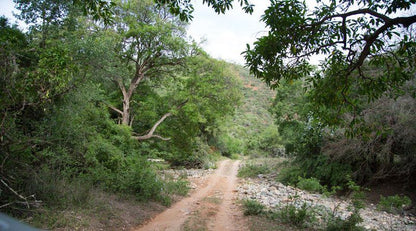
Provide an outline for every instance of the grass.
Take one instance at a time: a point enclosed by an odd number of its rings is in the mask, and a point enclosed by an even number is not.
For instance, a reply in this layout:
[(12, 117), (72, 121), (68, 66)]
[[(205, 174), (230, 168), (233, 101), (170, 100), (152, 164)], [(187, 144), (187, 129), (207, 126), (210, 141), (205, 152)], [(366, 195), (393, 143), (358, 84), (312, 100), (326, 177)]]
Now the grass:
[(137, 201), (136, 197), (129, 195), (118, 195), (94, 189), (90, 191), (89, 200), (81, 206), (72, 204), (67, 204), (66, 208), (60, 207), (44, 207), (34, 211), (29, 220), (24, 220), (32, 226), (48, 230), (121, 230), (126, 227), (136, 227), (154, 215), (160, 212), (165, 208), (158, 203), (150, 202), (145, 203)]
[(319, 193), (323, 192), (325, 188), (320, 183), (316, 178), (305, 178), (299, 177), (298, 183), (295, 185), (300, 189), (305, 190), (311, 192)]
[(299, 230), (298, 228), (290, 226), (291, 225), (284, 224), (278, 220), (269, 219), (268, 217), (264, 216), (251, 216), (249, 217), (248, 218), (248, 222), (249, 230), (254, 231), (295, 231)]
[(43, 201), (41, 207), (32, 211), (27, 217), (18, 217), (25, 222), (35, 227), (46, 229), (77, 230), (98, 230), (103, 229), (120, 230), (124, 227), (128, 226), (133, 227), (138, 225), (146, 219), (165, 208), (162, 204), (167, 206), (180, 197), (188, 194), (189, 190), (189, 182), (182, 178), (177, 180), (169, 179), (159, 181), (161, 192), (151, 201), (142, 199), (135, 194), (124, 192), (116, 192), (93, 185), (91, 182), (81, 178), (73, 178), (69, 179), (45, 172), (40, 172), (41, 181), (37, 181), (26, 185), (30, 191), (32, 191), (39, 195), (36, 199)]
[(296, 227), (305, 228), (307, 227), (309, 223), (313, 222), (315, 219), (314, 213), (312, 208), (311, 208), (305, 203), (303, 203), (301, 207), (298, 207), (293, 204), (289, 204), (285, 206), (276, 213), (276, 215), (280, 218), (282, 222), (296, 226)]
[(411, 205), (411, 200), (409, 197), (405, 196), (394, 195), (394, 196), (383, 197), (383, 196), (380, 197), (380, 201), (377, 206), (378, 209), (384, 211), (391, 213), (398, 213), (403, 210), (403, 207)]
[(282, 158), (254, 158), (256, 159), (247, 160), (246, 164), (239, 169), (238, 176), (244, 178), (252, 178), (256, 177), (260, 174), (269, 174), (275, 171), (276, 170), (278, 165), (282, 162)]
[(182, 229), (180, 230), (189, 231), (206, 231), (207, 229), (207, 220), (202, 217), (200, 211), (195, 211), (193, 215), (188, 218), (183, 225)]
[(300, 228), (303, 230), (314, 229), (310, 227), (315, 220), (314, 209), (310, 207), (305, 204), (301, 207), (297, 207), (293, 204), (289, 204), (279, 209), (275, 210), (268, 209), (262, 204), (255, 200), (243, 200), (242, 203), (244, 215), (248, 216), (250, 230), (299, 230)]
[(246, 164), (246, 165), (239, 169), (238, 176), (239, 177), (247, 178), (248, 177), (256, 177), (260, 174), (267, 174), (271, 172), (271, 169), (266, 165), (260, 165), (250, 164)]

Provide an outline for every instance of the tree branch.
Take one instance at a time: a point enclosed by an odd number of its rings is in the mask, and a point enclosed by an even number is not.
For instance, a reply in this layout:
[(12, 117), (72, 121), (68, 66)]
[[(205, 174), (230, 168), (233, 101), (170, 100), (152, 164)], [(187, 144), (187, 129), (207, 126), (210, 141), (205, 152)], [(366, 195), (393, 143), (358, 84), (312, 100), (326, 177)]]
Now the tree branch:
[(368, 9), (361, 9), (348, 12), (341, 14), (336, 14), (323, 17), (320, 21), (307, 25), (305, 26), (310, 27), (314, 27), (322, 24), (326, 21), (335, 18), (342, 18), (344, 19), (351, 16), (362, 14), (369, 14), (373, 16), (381, 19), (385, 22), (388, 22), (392, 20), (392, 19), (385, 15), (381, 14), (377, 12), (367, 8)]
[[(34, 195), (31, 195), (27, 197), (20, 195), (17, 191), (12, 188), (2, 179), (0, 179), (0, 182), (15, 195), (20, 199), (23, 201), (16, 201), (5, 204), (0, 206), (0, 208), (3, 208), (15, 203), (18, 203), (23, 204), (28, 208), (30, 208), (30, 205), (32, 205), (36, 207), (40, 205), (39, 204), (43, 201), (39, 201), (35, 199)], [(30, 198), (33, 198), (34, 200), (33, 202), (29, 201)]]
[[(171, 112), (169, 112), (165, 114), (157, 121), (146, 135), (138, 136), (133, 136), (133, 139), (135, 139), (139, 141), (142, 140), (144, 140), (152, 138), (157, 138), (167, 141), (165, 140), (170, 140), (170, 138), (166, 138), (159, 136), (161, 135), (154, 134), (155, 131), (160, 124), (167, 118), (173, 115)], [(188, 101), (188, 99), (186, 100), (177, 106), (177, 109), (179, 109), (183, 107)]]
[(370, 49), (371, 47), (377, 39), (379, 35), (386, 31), (389, 28), (395, 25), (397, 25), (401, 24), (406, 27), (410, 26), (411, 24), (416, 23), (416, 15), (409, 17), (400, 17), (392, 19), (389, 20), (391, 21), (387, 21), (384, 25), (379, 28), (372, 34), (365, 38), (366, 44), (359, 57), (357, 62), (350, 68), (349, 73), (350, 73), (358, 67), (362, 65), (367, 57), (370, 53)]
[(105, 103), (108, 107), (121, 115), (123, 115), (123, 112), (117, 108), (109, 104), (104, 102), (104, 105)]
[(140, 136), (133, 136), (134, 139), (139, 140), (144, 140), (149, 139), (155, 137), (159, 138), (163, 140), (168, 140), (171, 138), (163, 138), (158, 135), (154, 135), (154, 133), (157, 128), (164, 120), (172, 115), (173, 114), (169, 112), (164, 115), (157, 121), (146, 135)]

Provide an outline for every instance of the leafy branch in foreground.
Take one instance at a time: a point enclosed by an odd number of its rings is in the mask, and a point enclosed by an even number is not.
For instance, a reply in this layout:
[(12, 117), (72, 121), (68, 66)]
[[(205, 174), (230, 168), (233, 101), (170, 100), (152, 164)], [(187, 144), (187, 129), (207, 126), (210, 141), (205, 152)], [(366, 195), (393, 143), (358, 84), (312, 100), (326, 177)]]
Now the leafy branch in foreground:
[[(178, 16), (183, 21), (190, 22), (193, 18), (192, 14), (194, 10), (193, 3), (192, 5), (191, 0), (155, 0), (155, 1), (159, 7), (163, 6), (167, 6), (170, 12), (171, 13)], [(212, 7), (217, 14), (223, 14), (227, 11), (233, 8), (234, 0), (203, 0), (202, 2), (210, 7)], [(246, 13), (252, 13), (254, 5), (247, 0), (238, 0), (239, 4)]]
[[(357, 112), (356, 105), (360, 97), (365, 95), (370, 101), (379, 98), (386, 90), (394, 91), (399, 86), (414, 76), (415, 71), (416, 43), (412, 27), (416, 22), (416, 15), (402, 16), (395, 16), (399, 10), (401, 15), (411, 14), (410, 8), (416, 1), (348, 1), (344, 0), (318, 1), (316, 9), (310, 10), (304, 1), (299, 1), (272, 0), (262, 19), (269, 29), (268, 34), (260, 38), (254, 43), (254, 48), (248, 45), (244, 55), (251, 72), (274, 88), (278, 86), (282, 79), (293, 80), (301, 78), (309, 78), (310, 84), (318, 93), (314, 99), (318, 104), (335, 109), (337, 118), (347, 110)], [(316, 58), (315, 54), (328, 57), (320, 65), (320, 69), (316, 70), (309, 64), (310, 60)]]

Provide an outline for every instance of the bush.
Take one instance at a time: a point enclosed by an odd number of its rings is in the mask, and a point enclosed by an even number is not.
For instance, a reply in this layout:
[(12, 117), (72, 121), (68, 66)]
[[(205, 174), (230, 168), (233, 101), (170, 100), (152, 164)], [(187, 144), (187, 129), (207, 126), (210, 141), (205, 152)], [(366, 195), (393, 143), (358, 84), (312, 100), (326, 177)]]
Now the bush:
[(353, 181), (352, 181), (350, 176), (346, 176), (348, 188), (351, 192), (350, 196), (352, 201), (352, 205), (348, 209), (352, 212), (350, 216), (345, 220), (343, 220), (339, 217), (332, 217), (328, 223), (326, 230), (331, 231), (343, 230), (358, 231), (365, 230), (364, 228), (358, 225), (358, 224), (362, 222), (363, 220), (359, 212), (360, 209), (364, 208), (364, 202), (365, 196), (363, 190), (366, 189), (358, 185)]
[(313, 210), (312, 212), (305, 202), (301, 207), (296, 207), (296, 205), (294, 204), (290, 204), (283, 207), (277, 214), (280, 219), (285, 223), (291, 224), (296, 226), (299, 227), (305, 227), (305, 226), (308, 222), (312, 222), (314, 219)]
[(325, 188), (321, 185), (317, 179), (312, 177), (313, 178), (305, 178), (299, 177), (298, 180), (297, 187), (303, 190), (306, 190), (312, 192), (319, 192), (317, 193), (323, 192)]
[(265, 207), (264, 205), (254, 200), (245, 200), (243, 201), (244, 211), (244, 215), (248, 216), (251, 215), (259, 215), (263, 213), (264, 213)]
[(223, 156), (230, 157), (234, 154), (239, 154), (244, 152), (245, 146), (242, 140), (235, 138), (227, 134), (226, 134), (224, 135), (223, 135), (218, 143), (219, 150)]
[(299, 177), (304, 175), (304, 173), (301, 168), (295, 165), (291, 165), (293, 166), (284, 167), (281, 169), (277, 177), (277, 180), (286, 185), (296, 185), (296, 184), (298, 181)]
[(186, 196), (188, 193), (190, 188), (189, 186), (189, 182), (183, 179), (178, 179), (180, 180), (172, 181), (174, 180), (168, 181), (167, 180), (164, 184), (164, 188), (163, 191), (168, 195), (176, 194), (174, 195)]
[(333, 219), (327, 224), (326, 231), (337, 231), (341, 230), (352, 231), (363, 231), (366, 229), (362, 227), (357, 225), (359, 223), (363, 221), (359, 214), (357, 213), (352, 213), (346, 220), (342, 220), (339, 216)]
[(191, 147), (189, 152), (184, 152), (183, 150), (177, 149), (173, 147), (168, 151), (172, 154), (164, 158), (173, 166), (182, 166), (188, 168), (198, 168), (209, 169), (216, 168), (216, 161), (219, 159), (220, 155), (217, 151), (212, 150), (210, 146), (200, 138), (196, 138)]
[(155, 199), (159, 200), (162, 192), (163, 186), (163, 182), (156, 174), (154, 170), (150, 168), (149, 164), (145, 160), (141, 160), (133, 163), (129, 165), (129, 168), (122, 172), (119, 178), (121, 178), (120, 185), (122, 191), (134, 194), (137, 198), (142, 200)]
[(228, 158), (235, 160), (236, 160), (240, 159), (240, 155), (239, 155), (235, 153), (233, 154)]
[(42, 168), (28, 179), (25, 185), (25, 191), (31, 192), (37, 199), (43, 202), (43, 205), (50, 207), (58, 207), (63, 208), (72, 205), (81, 206), (86, 205), (90, 199), (91, 182), (81, 177), (74, 177), (70, 178), (66, 177), (60, 172), (53, 170)]
[(256, 177), (260, 174), (267, 174), (271, 172), (271, 169), (266, 165), (262, 165), (248, 164), (239, 169), (238, 176), (241, 177), (245, 178), (246, 177)]
[(399, 213), (403, 208), (403, 207), (411, 205), (411, 200), (409, 197), (405, 196), (394, 195), (394, 196), (383, 197), (383, 196), (380, 197), (380, 201), (378, 205), (377, 206), (378, 209), (381, 210), (391, 213)]

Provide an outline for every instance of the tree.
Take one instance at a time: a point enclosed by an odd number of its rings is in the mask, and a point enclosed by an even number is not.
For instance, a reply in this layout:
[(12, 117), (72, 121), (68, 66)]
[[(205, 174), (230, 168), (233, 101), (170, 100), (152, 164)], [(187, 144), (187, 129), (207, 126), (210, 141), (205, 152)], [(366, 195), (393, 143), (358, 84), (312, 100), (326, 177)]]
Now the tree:
[[(269, 28), (268, 34), (260, 38), (255, 42), (254, 47), (247, 46), (245, 53), (245, 58), (250, 71), (273, 87), (277, 87), (282, 79), (292, 80), (312, 76), (310, 80), (315, 88), (320, 91), (316, 99), (323, 103), (330, 102), (329, 107), (337, 108), (339, 116), (343, 112), (342, 108), (356, 109), (355, 104), (360, 95), (366, 95), (370, 101), (379, 97), (387, 90), (394, 90), (415, 74), (416, 42), (411, 27), (416, 21), (416, 15), (404, 16), (394, 16), (409, 14), (411, 6), (415, 5), (416, 1), (393, 0), (375, 1), (368, 1), (364, 0), (354, 1), (345, 0), (317, 1), (318, 5), (314, 10), (309, 10), (304, 1), (271, 0), (271, 5), (265, 12), (262, 19)], [(319, 71), (315, 71), (308, 62), (315, 55), (327, 55)], [(352, 91), (351, 84), (359, 86), (358, 91)], [(376, 67), (381, 67), (377, 73), (373, 72)]]
[[(167, 6), (167, 7), (172, 14), (179, 16), (181, 20), (187, 22), (192, 20), (193, 18), (192, 14), (194, 9), (191, 0), (154, 0), (158, 5), (159, 7), (163, 6)], [(233, 7), (234, 0), (221, 0), (223, 1), (215, 0), (203, 0), (203, 4), (207, 4), (208, 6), (212, 7), (217, 14), (222, 14), (229, 10)], [(239, 4), (246, 13), (252, 13), (254, 5), (247, 0), (238, 0)]]
[(21, 11), (21, 14), (17, 16), (23, 20), (27, 23), (38, 23), (40, 19), (42, 27), (46, 26), (48, 22), (55, 21), (59, 21), (65, 18), (70, 11), (70, 7), (71, 8), (77, 7), (83, 11), (85, 15), (90, 15), (95, 20), (102, 20), (106, 24), (111, 24), (113, 19), (113, 9), (115, 5), (112, 1), (98, 0), (27, 0), (14, 0), (17, 9)]
[[(114, 28), (109, 30), (108, 36), (118, 39), (115, 44), (116, 48), (115, 58), (110, 67), (106, 67), (108, 76), (118, 87), (122, 95), (122, 106), (120, 110), (117, 106), (109, 106), (121, 116), (121, 124), (131, 126), (134, 118), (131, 115), (131, 103), (134, 95), (141, 83), (147, 79), (160, 79), (181, 66), (189, 54), (189, 43), (184, 39), (185, 31), (182, 23), (173, 16), (165, 9), (156, 8), (152, 1), (120, 1), (115, 9), (116, 14)], [(167, 111), (154, 125), (146, 135), (139, 136), (135, 136), (135, 139), (140, 140), (148, 139), (153, 137), (162, 138), (154, 133), (157, 127), (168, 117), (173, 114)], [(178, 108), (183, 106), (181, 103)]]
[(176, 110), (171, 110), (175, 116), (161, 125), (164, 136), (173, 137), (168, 144), (166, 151), (171, 154), (164, 157), (176, 164), (186, 165), (196, 167), (202, 164), (200, 161), (207, 158), (209, 148), (207, 144), (211, 146), (219, 146), (217, 140), (222, 132), (221, 127), (226, 125), (226, 121), (233, 115), (241, 101), (242, 96), (240, 91), (241, 85), (238, 75), (233, 66), (223, 61), (219, 61), (211, 58), (203, 52), (199, 54), (188, 59), (187, 58), (186, 69), (166, 88), (170, 90), (159, 99), (164, 106), (158, 106), (155, 108), (168, 108), (179, 102), (187, 101), (180, 111)]

